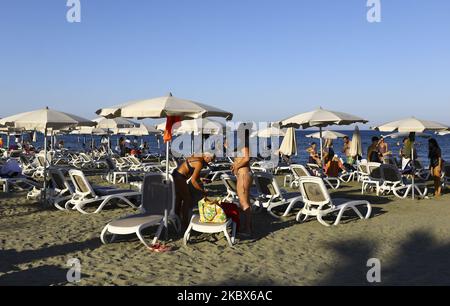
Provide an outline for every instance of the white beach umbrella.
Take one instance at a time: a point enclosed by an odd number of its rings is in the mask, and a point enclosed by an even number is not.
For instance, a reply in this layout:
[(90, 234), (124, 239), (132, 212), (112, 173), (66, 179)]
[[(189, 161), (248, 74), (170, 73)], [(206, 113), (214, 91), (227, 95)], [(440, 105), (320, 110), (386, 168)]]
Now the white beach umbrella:
[(206, 118), (197, 119), (185, 120), (178, 122), (173, 126), (173, 130), (174, 134), (178, 135), (185, 134), (192, 134), (197, 135), (202, 134), (213, 135), (217, 135), (221, 133), (225, 127), (225, 124), (216, 120)]
[(410, 133), (412, 132), (419, 133), (427, 131), (443, 131), (448, 129), (448, 126), (437, 122), (418, 119), (414, 117), (411, 117), (400, 120), (387, 123), (374, 128), (376, 130), (383, 132), (391, 132)]
[(277, 127), (273, 126), (271, 126), (260, 130), (254, 131), (251, 135), (251, 137), (270, 138), (273, 137), (281, 137), (286, 135), (286, 129), (281, 129)]
[[(410, 133), (406, 133), (405, 132), (401, 133), (394, 133), (383, 136), (381, 137), (386, 138), (390, 138), (395, 139), (408, 137)], [(416, 133), (415, 137), (430, 138), (432, 137), (432, 135), (425, 133)]]
[(93, 135), (104, 136), (109, 135), (113, 133), (113, 131), (109, 131), (105, 129), (101, 128), (93, 127), (80, 127), (70, 131), (70, 134), (75, 135)]
[[(232, 113), (207, 105), (175, 97), (170, 93), (168, 96), (145, 100), (132, 102), (117, 106), (108, 108), (99, 109), (96, 113), (101, 116), (110, 118), (119, 117), (144, 119), (147, 118), (155, 118), (177, 117), (180, 119), (194, 119), (208, 117), (225, 117), (228, 121), (232, 119), (233, 115)], [(166, 175), (169, 176), (169, 140), (166, 143)], [(165, 212), (165, 222), (166, 234), (168, 233), (167, 226), (167, 209)]]
[[(312, 127), (318, 127), (320, 130), (319, 134), (322, 134), (322, 129), (325, 127), (335, 125), (348, 125), (356, 123), (367, 123), (368, 121), (360, 117), (345, 113), (341, 112), (331, 111), (320, 108), (313, 111), (296, 115), (287, 119), (281, 121), (280, 124), (283, 127), (289, 127), (302, 128), (304, 129)], [(320, 136), (321, 158), (323, 158), (322, 142), (322, 138)]]
[(450, 134), (450, 131), (442, 131), (440, 132), (436, 132), (437, 135), (441, 136), (445, 136)]
[(140, 124), (140, 125), (141, 126), (137, 127), (118, 129), (118, 134), (123, 134), (133, 136), (146, 136), (150, 135), (161, 134), (161, 131), (152, 126), (144, 124)]
[(349, 152), (352, 157), (358, 156), (362, 156), (363, 154), (362, 149), (362, 145), (361, 134), (358, 126), (356, 126), (353, 134), (350, 147), (350, 151)]
[[(60, 130), (77, 126), (95, 126), (96, 123), (87, 119), (71, 114), (50, 109), (48, 108), (18, 114), (0, 120), (0, 124), (12, 127), (31, 131), (36, 130), (44, 133), (44, 148), (45, 164), (47, 164), (47, 132), (50, 131)], [(43, 196), (45, 202), (46, 192), (46, 166), (44, 169), (44, 189)]]
[(130, 128), (138, 127), (141, 125), (140, 124), (124, 118), (119, 117), (110, 119), (102, 117), (101, 118), (97, 118), (92, 121), (98, 122), (97, 123), (97, 128), (113, 130), (119, 129)]
[(320, 138), (324, 139), (337, 140), (335, 139), (346, 137), (347, 135), (338, 132), (332, 131), (323, 131), (321, 136), (320, 132), (315, 133), (307, 135), (305, 136), (308, 138), (313, 138), (320, 139)]
[[(412, 133), (422, 133), (426, 131), (442, 131), (447, 130), (450, 128), (443, 124), (432, 121), (418, 119), (414, 117), (403, 119), (387, 123), (374, 128), (372, 129), (382, 132), (389, 132)], [(414, 199), (415, 195), (415, 191), (414, 182), (415, 178), (413, 173), (412, 178), (412, 198)], [(414, 159), (414, 146), (411, 146), (411, 158)]]
[(16, 115), (1, 119), (0, 124), (30, 131), (32, 130), (36, 130), (44, 133), (47, 130), (59, 130), (76, 126), (95, 126), (95, 123), (90, 120), (74, 115), (46, 108), (44, 109), (22, 113)]
[(130, 118), (164, 118), (170, 116), (179, 116), (183, 119), (187, 118), (192, 119), (207, 117), (224, 117), (231, 120), (232, 116), (232, 113), (207, 105), (189, 100), (177, 98), (170, 93), (166, 96), (146, 100), (136, 101), (108, 108), (101, 109), (96, 112), (98, 115), (109, 118), (119, 117)]
[[(140, 124), (127, 119), (119, 117), (113, 118), (108, 119), (108, 118), (101, 117), (93, 120), (93, 121), (97, 122), (97, 126), (95, 127), (100, 128), (106, 130), (109, 135), (110, 131), (113, 134), (120, 134), (119, 130), (122, 129), (135, 128), (140, 126)], [(110, 138), (108, 134), (108, 148), (110, 148)]]
[(289, 156), (297, 155), (297, 143), (296, 139), (295, 130), (294, 128), (288, 128), (280, 147), (279, 152), (284, 155)]

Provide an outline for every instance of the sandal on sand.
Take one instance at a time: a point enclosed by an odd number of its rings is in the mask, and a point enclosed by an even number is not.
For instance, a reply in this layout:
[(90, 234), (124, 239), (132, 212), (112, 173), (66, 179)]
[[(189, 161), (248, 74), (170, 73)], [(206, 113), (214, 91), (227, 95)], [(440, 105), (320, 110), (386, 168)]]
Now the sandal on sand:
[(150, 247), (148, 247), (149, 251), (157, 253), (162, 253), (171, 251), (173, 249), (169, 246), (163, 245), (159, 243), (155, 244)]

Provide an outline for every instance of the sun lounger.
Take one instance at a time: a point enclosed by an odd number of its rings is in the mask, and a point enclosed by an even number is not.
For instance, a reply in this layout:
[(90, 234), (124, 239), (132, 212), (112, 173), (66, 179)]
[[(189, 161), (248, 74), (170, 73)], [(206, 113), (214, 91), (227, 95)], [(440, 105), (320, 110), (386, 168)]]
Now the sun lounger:
[(94, 188), (87, 179), (82, 171), (73, 169), (68, 172), (75, 188), (74, 194), (71, 199), (65, 204), (65, 208), (76, 210), (84, 214), (89, 214), (84, 208), (87, 204), (97, 203), (101, 203), (93, 213), (99, 213), (103, 208), (106, 205), (113, 200), (119, 200), (137, 209), (137, 206), (130, 201), (129, 198), (134, 198), (139, 197), (142, 193), (130, 190), (125, 190), (106, 187), (98, 187)]
[[(175, 188), (171, 174), (167, 179), (165, 174), (152, 174), (145, 175), (142, 191), (142, 200), (141, 213), (118, 219), (107, 224), (102, 231), (100, 238), (103, 243), (113, 242), (116, 235), (121, 235), (136, 234), (140, 241), (146, 246), (149, 247), (142, 234), (143, 230), (151, 226), (159, 225), (155, 236), (153, 240), (152, 245), (156, 243), (160, 236), (166, 222), (172, 222), (179, 233), (181, 225), (179, 218), (175, 215)], [(105, 236), (109, 233), (113, 235), (108, 242)], [(165, 220), (165, 212), (167, 210), (168, 220)]]
[(368, 162), (367, 164), (363, 164), (361, 165), (362, 173), (362, 178), (361, 176), (362, 184), (362, 189), (361, 193), (364, 194), (367, 190), (371, 188), (375, 188), (377, 196), (380, 192), (380, 187), (382, 182), (381, 175), (380, 166), (381, 168), (381, 163)]
[[(362, 200), (331, 199), (324, 182), (319, 177), (305, 177), (300, 180), (300, 189), (305, 205), (297, 215), (295, 219), (299, 222), (304, 222), (311, 217), (315, 217), (323, 226), (338, 225), (344, 213), (348, 210), (354, 211), (360, 219), (368, 219), (371, 215), (372, 210), (371, 205), (368, 201)], [(337, 215), (333, 222), (329, 224), (322, 218), (337, 214)], [(358, 208), (359, 206), (366, 207), (367, 211), (364, 216)]]
[[(383, 165), (380, 167), (381, 179), (379, 188), (379, 192), (383, 194), (387, 194), (392, 193), (399, 198), (404, 199), (411, 193), (413, 187), (412, 182), (403, 177), (397, 167), (393, 165)], [(414, 184), (415, 193), (421, 198), (427, 197), (428, 189), (424, 181), (419, 179)]]
[[(232, 221), (229, 217), (226, 222), (222, 223), (204, 223), (200, 222), (200, 215), (193, 215), (191, 219), (190, 223), (184, 235), (183, 241), (185, 246), (186, 246), (190, 238), (191, 232), (192, 231), (203, 233), (223, 233), (226, 238), (228, 243), (231, 248), (235, 242), (236, 230), (236, 223)], [(228, 232), (228, 227), (232, 227), (232, 231), (231, 238)]]
[(303, 203), (301, 194), (297, 193), (289, 193), (284, 191), (280, 189), (276, 180), (274, 176), (270, 174), (266, 173), (257, 173), (253, 175), (253, 176), (256, 187), (258, 192), (258, 196), (254, 205), (261, 208), (266, 208), (268, 213), (274, 217), (279, 218), (272, 210), (277, 207), (284, 206), (288, 205), (282, 216), (287, 216), (294, 206), (300, 203), (304, 204)]

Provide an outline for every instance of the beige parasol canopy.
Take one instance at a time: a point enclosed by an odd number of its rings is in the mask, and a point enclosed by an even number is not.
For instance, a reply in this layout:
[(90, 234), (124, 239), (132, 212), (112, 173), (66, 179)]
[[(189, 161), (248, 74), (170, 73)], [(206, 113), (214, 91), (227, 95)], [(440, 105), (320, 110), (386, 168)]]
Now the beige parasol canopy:
[(49, 129), (56, 130), (60, 130), (76, 126), (94, 126), (97, 124), (90, 120), (74, 115), (45, 108), (43, 109), (17, 114), (0, 120), (0, 124), (16, 128), (19, 128), (30, 131), (35, 130), (42, 132)]
[(285, 136), (280, 147), (279, 152), (284, 155), (288, 156), (292, 156), (297, 154), (297, 143), (296, 139), (295, 130), (294, 128), (288, 128)]
[[(345, 137), (347, 135), (338, 132), (332, 131), (323, 131), (322, 134), (322, 139), (327, 139), (336, 140), (336, 139)], [(305, 136), (308, 138), (313, 138), (320, 139), (321, 137), (321, 136), (320, 132), (319, 132), (311, 134)]]
[(407, 118), (387, 123), (374, 128), (373, 129), (383, 132), (391, 132), (410, 133), (412, 132), (419, 133), (427, 131), (440, 131), (447, 130), (449, 127), (443, 124), (437, 122), (418, 119), (414, 117), (409, 117), (411, 118)]
[(182, 99), (175, 97), (170, 93), (168, 96), (161, 97), (145, 100), (131, 102), (121, 105), (101, 109), (96, 112), (99, 115), (109, 118), (119, 117), (132, 118), (162, 118), (170, 116), (180, 116), (182, 119), (189, 118), (193, 119), (207, 117), (223, 117), (228, 120), (232, 120), (232, 113), (222, 110), (218, 108), (196, 102), (190, 100)]

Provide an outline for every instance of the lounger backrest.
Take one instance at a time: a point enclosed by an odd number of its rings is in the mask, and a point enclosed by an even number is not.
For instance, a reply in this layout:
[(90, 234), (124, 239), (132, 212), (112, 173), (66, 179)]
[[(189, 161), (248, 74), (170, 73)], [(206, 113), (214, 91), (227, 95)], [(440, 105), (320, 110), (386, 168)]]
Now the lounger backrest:
[(116, 166), (114, 162), (111, 158), (110, 159), (109, 157), (105, 159), (106, 162), (108, 166), (109, 170), (113, 171), (114, 170), (116, 169)]
[(92, 158), (86, 154), (84, 153), (80, 153), (80, 156), (84, 162), (91, 162), (92, 160)]
[(291, 165), (290, 167), (292, 172), (297, 179), (303, 177), (307, 177), (311, 176), (311, 175), (306, 168), (302, 165)]
[(367, 167), (369, 174), (371, 178), (380, 179), (381, 177), (381, 169), (380, 171), (381, 164), (379, 163), (375, 163), (371, 162), (367, 164)]
[(274, 197), (281, 196), (281, 192), (279, 187), (275, 179), (271, 174), (267, 173), (256, 173), (255, 172), (254, 177), (255, 184), (259, 194), (268, 197)]
[(20, 162), (21, 162), (23, 166), (27, 166), (31, 164), (30, 163), (28, 159), (23, 155), (20, 155)]
[(60, 169), (50, 169), (49, 172), (51, 179), (56, 189), (63, 190), (67, 189), (68, 190), (72, 193), (73, 193), (72, 187), (69, 185)]
[(74, 185), (77, 193), (80, 193), (86, 195), (90, 194), (95, 197), (96, 195), (94, 190), (82, 171), (73, 169), (71, 169), (70, 171), (69, 169), (69, 174)]
[(450, 163), (445, 163), (444, 166), (444, 175), (446, 178), (450, 178)]
[(163, 215), (165, 210), (173, 211), (175, 207), (175, 189), (173, 179), (170, 174), (167, 178), (165, 174), (161, 173), (155, 174), (152, 173), (145, 176), (144, 181), (142, 187), (142, 207), (145, 212), (146, 213), (154, 215)]
[(122, 165), (126, 164), (126, 161), (121, 157), (115, 157), (116, 162)]
[(370, 173), (368, 169), (368, 163), (366, 162), (361, 162), (357, 164), (357, 168), (360, 173), (364, 175), (369, 175)]
[(393, 182), (398, 182), (402, 181), (402, 177), (397, 167), (393, 165), (383, 165), (380, 167), (381, 171), (382, 178), (384, 181)]
[(305, 204), (309, 204), (316, 205), (320, 207), (327, 204), (331, 204), (331, 199), (324, 183), (323, 179), (316, 177), (304, 177), (300, 179), (300, 190)]
[(414, 168), (417, 169), (423, 169), (422, 162), (421, 164), (420, 160), (416, 159), (413, 161)]
[(237, 183), (236, 178), (225, 174), (221, 176), (222, 181), (227, 189), (227, 191), (231, 191), (233, 193), (237, 193)]
[(137, 165), (141, 165), (141, 162), (134, 156), (129, 156), (128, 159), (132, 164)]

